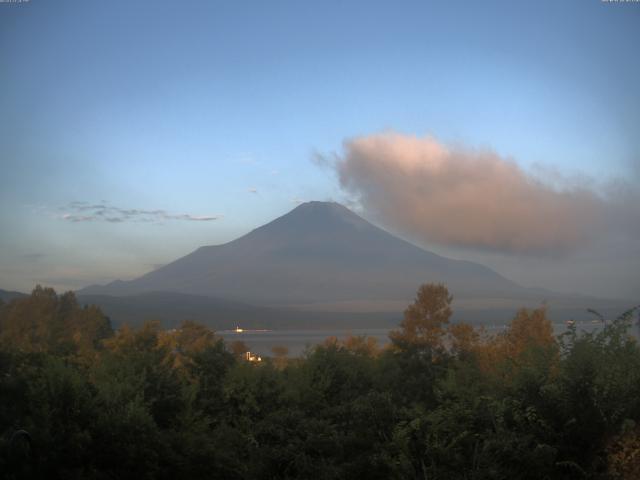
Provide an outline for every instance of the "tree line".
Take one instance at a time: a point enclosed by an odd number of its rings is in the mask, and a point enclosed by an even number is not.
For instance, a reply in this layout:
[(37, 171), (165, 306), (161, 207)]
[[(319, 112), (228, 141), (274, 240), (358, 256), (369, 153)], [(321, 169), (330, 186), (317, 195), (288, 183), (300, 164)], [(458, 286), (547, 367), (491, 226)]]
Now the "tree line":
[(287, 358), (285, 349), (259, 363), (251, 363), (207, 327), (187, 320), (173, 330), (163, 330), (157, 322), (114, 330), (99, 307), (79, 305), (72, 291), (59, 295), (52, 289), (37, 286), (30, 296), (0, 305), (0, 473), (4, 478), (89, 479), (211, 479), (505, 479), (640, 478), (640, 348), (631, 333), (633, 309), (592, 332), (579, 332), (573, 325), (556, 337), (544, 308), (519, 311), (504, 331), (492, 335), (470, 324), (450, 323), (452, 298), (444, 285), (422, 284), (397, 329), (389, 333), (391, 342), (382, 349), (370, 337), (329, 338), (299, 358)]

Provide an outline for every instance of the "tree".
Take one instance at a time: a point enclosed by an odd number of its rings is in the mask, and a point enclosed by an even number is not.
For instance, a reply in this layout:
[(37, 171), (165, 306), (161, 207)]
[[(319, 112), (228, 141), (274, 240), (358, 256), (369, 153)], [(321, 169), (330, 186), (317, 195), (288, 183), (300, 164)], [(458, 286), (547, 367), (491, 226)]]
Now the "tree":
[(367, 356), (376, 356), (379, 352), (376, 338), (371, 336), (358, 336), (348, 335), (342, 342), (345, 349), (355, 354)]
[(43, 288), (38, 285), (28, 297), (14, 299), (0, 311), (0, 343), (24, 352), (53, 352), (64, 355), (76, 354), (91, 357), (101, 346), (102, 341), (113, 334), (109, 318), (96, 306), (80, 307), (74, 293), (70, 291), (58, 296), (52, 288)]
[(289, 351), (288, 347), (281, 345), (277, 345), (271, 348), (271, 350), (275, 357), (278, 358), (283, 358), (287, 356), (289, 352)]
[(240, 340), (238, 340), (231, 342), (230, 347), (230, 348), (233, 354), (239, 357), (243, 356), (248, 350), (249, 352), (249, 348), (245, 342)]
[(547, 311), (545, 307), (541, 307), (534, 310), (520, 309), (515, 316), (506, 332), (505, 337), (509, 354), (513, 357), (519, 356), (528, 349), (535, 348), (556, 348), (556, 342), (551, 321), (547, 318)]
[(607, 446), (607, 454), (608, 474), (610, 478), (623, 480), (640, 478), (640, 455), (637, 454), (640, 452), (640, 427), (632, 421), (627, 421), (627, 424), (623, 426), (624, 432), (610, 439)]
[(178, 328), (160, 332), (158, 339), (158, 346), (166, 349), (168, 353), (167, 361), (175, 368), (181, 368), (193, 362), (194, 355), (202, 352), (214, 346), (220, 340), (210, 328), (193, 321), (187, 320), (182, 322)]
[(451, 352), (459, 357), (467, 356), (476, 350), (480, 343), (483, 330), (477, 331), (474, 326), (466, 323), (455, 323), (448, 326), (448, 331), (451, 344), (450, 346)]
[(389, 336), (395, 347), (404, 350), (411, 348), (437, 350), (443, 349), (443, 337), (445, 333), (444, 326), (448, 324), (452, 314), (451, 303), (453, 298), (444, 284), (422, 284), (417, 292), (414, 302), (404, 311), (404, 318), (400, 325), (400, 330), (391, 331)]
[(287, 363), (287, 356), (289, 353), (288, 347), (281, 345), (277, 345), (272, 347), (271, 351), (275, 357), (275, 365), (279, 368), (284, 368)]

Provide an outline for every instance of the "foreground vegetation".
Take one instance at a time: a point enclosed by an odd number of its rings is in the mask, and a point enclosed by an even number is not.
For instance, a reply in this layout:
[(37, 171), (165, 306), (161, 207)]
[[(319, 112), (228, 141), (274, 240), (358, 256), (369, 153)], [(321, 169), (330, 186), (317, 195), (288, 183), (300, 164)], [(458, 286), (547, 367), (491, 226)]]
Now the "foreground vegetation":
[(449, 324), (451, 298), (443, 285), (423, 285), (387, 348), (379, 349), (372, 338), (329, 339), (299, 359), (287, 359), (282, 348), (277, 357), (256, 364), (245, 361), (210, 330), (193, 322), (184, 322), (179, 329), (168, 331), (151, 322), (138, 329), (123, 327), (114, 332), (99, 308), (79, 306), (72, 292), (59, 296), (51, 289), (36, 288), (30, 296), (0, 306), (0, 472), (5, 478), (90, 479), (137, 478), (305, 479), (366, 478), (395, 479), (640, 478), (640, 349), (630, 334), (632, 310), (593, 333), (577, 332), (573, 326), (556, 339), (544, 309), (519, 312), (505, 331), (493, 336), (466, 324)]

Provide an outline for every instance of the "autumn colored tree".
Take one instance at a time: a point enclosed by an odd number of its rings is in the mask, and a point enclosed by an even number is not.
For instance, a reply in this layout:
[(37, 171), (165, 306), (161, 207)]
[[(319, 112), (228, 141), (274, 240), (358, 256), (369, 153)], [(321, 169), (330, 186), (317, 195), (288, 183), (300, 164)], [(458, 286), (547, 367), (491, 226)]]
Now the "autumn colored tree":
[(279, 368), (284, 368), (287, 363), (287, 356), (289, 353), (289, 348), (283, 345), (275, 345), (271, 350), (274, 356), (274, 364)]
[(547, 311), (546, 307), (542, 307), (532, 310), (520, 309), (510, 324), (504, 336), (508, 355), (514, 358), (521, 356), (525, 350), (533, 348), (557, 348), (556, 342), (553, 330), (553, 326), (547, 315)]
[(420, 349), (443, 350), (443, 339), (446, 327), (452, 314), (451, 303), (453, 298), (444, 284), (429, 283), (421, 285), (418, 290), (414, 302), (404, 311), (404, 318), (400, 324), (400, 329), (390, 332), (389, 336), (394, 345), (399, 349), (414, 348)]
[(371, 336), (358, 336), (348, 335), (342, 342), (343, 346), (349, 351), (359, 355), (370, 356), (374, 356), (379, 353), (378, 342), (376, 338)]
[(92, 356), (95, 351), (101, 348), (102, 341), (113, 335), (110, 321), (97, 306), (81, 307), (78, 303), (75, 294), (70, 291), (58, 296), (52, 288), (44, 288), (38, 285), (28, 297), (14, 299), (0, 309), (0, 343), (23, 352), (55, 352), (67, 355), (76, 354), (83, 356)]
[(182, 368), (191, 363), (194, 355), (214, 346), (220, 340), (212, 330), (203, 325), (193, 321), (187, 320), (181, 323), (178, 328), (163, 331), (159, 333), (158, 344), (159, 346), (166, 349), (168, 353), (167, 361), (176, 368)]
[[(640, 349), (637, 339), (629, 334), (635, 309), (588, 332), (573, 326), (556, 340), (545, 309), (521, 310), (501, 333), (491, 336), (468, 324), (449, 323), (451, 297), (442, 285), (423, 285), (388, 348), (378, 349), (372, 337), (330, 338), (279, 368), (271, 360), (257, 364), (239, 360), (212, 330), (190, 321), (176, 328), (165, 329), (156, 321), (135, 328), (123, 326), (109, 339), (99, 332), (105, 318), (96, 307), (80, 307), (72, 293), (60, 295), (39, 286), (30, 297), (0, 305), (0, 478), (93, 479), (120, 478), (163, 479), (173, 478), (246, 480), (251, 479), (367, 478), (372, 479), (436, 478), (444, 480), (464, 478), (564, 479), (585, 478), (637, 479), (640, 471)], [(285, 347), (272, 349), (277, 360), (286, 358)], [(249, 348), (240, 341), (233, 346), (241, 355)]]
[(242, 357), (249, 349), (248, 345), (243, 341), (239, 340), (238, 340), (231, 342), (230, 347), (231, 352), (238, 357)]
[(559, 347), (553, 332), (553, 326), (547, 315), (546, 307), (541, 307), (533, 310), (520, 309), (510, 323), (505, 331), (489, 339), (476, 348), (481, 369), (486, 373), (497, 374), (501, 377), (501, 381), (505, 381), (515, 370), (539, 361), (544, 361), (550, 369), (557, 359)]
[(461, 323), (450, 324), (448, 327), (448, 331), (450, 342), (450, 349), (452, 353), (458, 356), (465, 356), (471, 354), (476, 351), (482, 339), (482, 330), (478, 330), (471, 324), (459, 322)]
[(634, 480), (640, 478), (640, 426), (636, 425), (634, 421), (627, 421), (622, 428), (622, 432), (609, 440), (606, 448), (608, 468), (608, 477), (617, 480)]

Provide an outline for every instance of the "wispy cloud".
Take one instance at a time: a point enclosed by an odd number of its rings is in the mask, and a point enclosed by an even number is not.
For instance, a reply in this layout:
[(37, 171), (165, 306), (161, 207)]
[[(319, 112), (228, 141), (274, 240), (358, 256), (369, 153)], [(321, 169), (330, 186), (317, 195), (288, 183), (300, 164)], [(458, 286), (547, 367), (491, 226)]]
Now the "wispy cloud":
[(331, 156), (315, 155), (314, 163), (333, 169), (337, 173), (341, 188), (355, 198), (369, 214), (380, 219), (385, 224), (412, 237), (439, 244), (507, 252), (560, 254), (584, 245), (599, 235), (609, 235), (615, 232), (637, 235), (640, 222), (639, 196), (637, 188), (618, 184), (615, 191), (606, 192), (593, 186), (594, 182), (568, 182), (561, 177), (555, 182), (542, 181), (519, 167), (514, 161), (487, 150), (477, 150), (460, 146), (450, 147), (430, 137), (421, 138), (393, 133), (385, 133), (351, 139), (344, 142), (344, 153)]
[(174, 213), (159, 209), (153, 210), (147, 209), (127, 208), (123, 208), (103, 203), (92, 203), (80, 201), (74, 201), (59, 209), (65, 213), (58, 215), (60, 219), (74, 223), (87, 222), (103, 222), (112, 223), (135, 222), (143, 223), (146, 222), (157, 223), (168, 220), (205, 222), (221, 219), (223, 215), (196, 215), (185, 213)]

